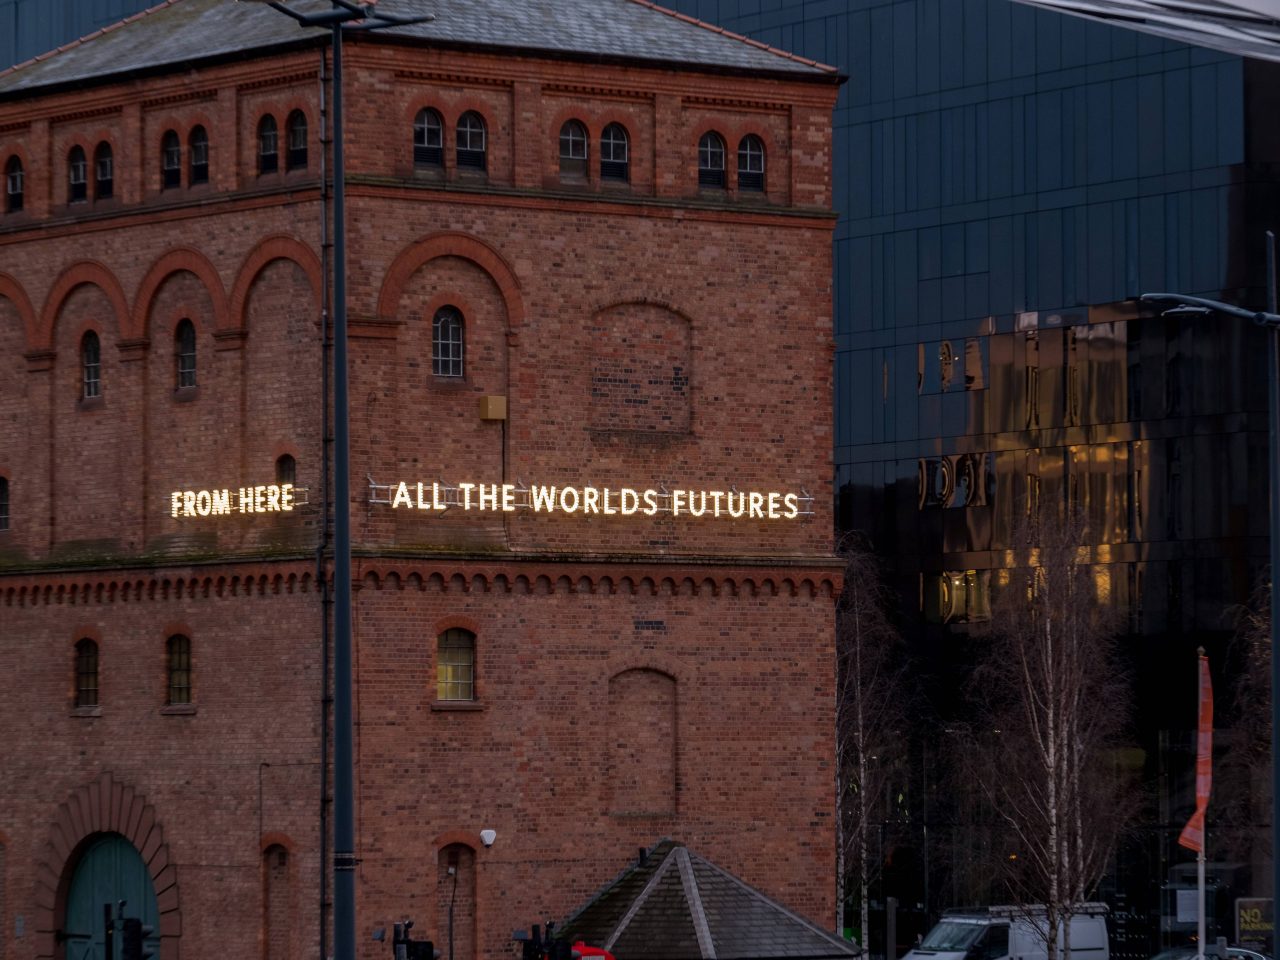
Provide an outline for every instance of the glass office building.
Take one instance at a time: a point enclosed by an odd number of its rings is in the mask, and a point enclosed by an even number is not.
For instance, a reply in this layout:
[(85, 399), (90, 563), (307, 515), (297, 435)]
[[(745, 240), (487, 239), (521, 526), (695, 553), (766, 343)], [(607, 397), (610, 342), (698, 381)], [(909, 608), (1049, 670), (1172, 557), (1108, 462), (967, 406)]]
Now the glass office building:
[[(840, 68), (848, 77), (836, 114), (836, 467), (840, 525), (867, 532), (885, 561), (937, 723), (932, 741), (916, 745), (912, 829), (885, 827), (899, 838), (881, 893), (932, 912), (979, 897), (960, 869), (938, 868), (971, 827), (934, 792), (955, 698), (955, 678), (973, 658), (972, 624), (989, 614), (990, 592), (1017, 517), (1037, 503), (1069, 503), (1086, 515), (1100, 589), (1124, 614), (1127, 653), (1136, 688), (1140, 762), (1153, 799), (1103, 888), (1116, 910), (1118, 953), (1144, 956), (1186, 934), (1175, 913), (1188, 856), (1174, 841), (1192, 805), (1191, 760), (1196, 646), (1208, 648), (1219, 680), (1220, 728), (1231, 727), (1230, 675), (1239, 670), (1233, 611), (1248, 602), (1267, 563), (1267, 437), (1265, 333), (1226, 318), (1164, 316), (1132, 299), (1144, 292), (1178, 291), (1260, 308), (1265, 304), (1264, 231), (1278, 224), (1280, 67), (999, 0), (675, 0), (680, 11)], [(1270, 893), (1264, 842), (1215, 856), (1219, 932), (1234, 941), (1230, 897)]]

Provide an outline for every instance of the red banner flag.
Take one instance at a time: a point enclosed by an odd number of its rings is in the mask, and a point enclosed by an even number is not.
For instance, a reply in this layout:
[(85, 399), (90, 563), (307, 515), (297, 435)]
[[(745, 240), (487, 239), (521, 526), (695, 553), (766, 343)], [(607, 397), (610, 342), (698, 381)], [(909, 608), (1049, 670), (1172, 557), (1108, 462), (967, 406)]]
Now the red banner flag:
[(1204, 822), (1211, 789), (1212, 770), (1213, 694), (1207, 657), (1201, 655), (1199, 659), (1199, 719), (1197, 743), (1196, 778), (1196, 808), (1178, 839), (1180, 845), (1197, 852), (1202, 852), (1204, 844)]

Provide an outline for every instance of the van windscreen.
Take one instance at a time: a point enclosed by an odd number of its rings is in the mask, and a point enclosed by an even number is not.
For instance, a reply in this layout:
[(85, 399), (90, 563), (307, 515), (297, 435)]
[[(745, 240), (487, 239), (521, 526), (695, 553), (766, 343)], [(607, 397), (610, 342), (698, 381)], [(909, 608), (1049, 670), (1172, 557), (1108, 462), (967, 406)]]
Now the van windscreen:
[(985, 924), (943, 920), (934, 927), (925, 938), (918, 949), (927, 951), (950, 952), (965, 951), (977, 941), (986, 928)]

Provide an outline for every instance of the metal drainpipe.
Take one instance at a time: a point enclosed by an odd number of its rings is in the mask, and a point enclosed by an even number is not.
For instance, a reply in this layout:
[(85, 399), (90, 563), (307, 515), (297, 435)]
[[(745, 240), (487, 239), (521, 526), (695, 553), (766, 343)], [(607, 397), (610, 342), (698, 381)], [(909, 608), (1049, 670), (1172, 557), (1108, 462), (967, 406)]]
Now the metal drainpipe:
[(326, 84), (329, 80), (328, 67), (328, 46), (320, 50), (319, 98), (321, 122), (320, 181), (320, 236), (322, 279), (321, 287), (322, 359), (321, 368), (322, 390), (321, 486), (322, 522), (316, 554), (317, 576), (321, 594), (322, 665), (320, 696), (320, 773), (319, 824), (320, 845), (319, 896), (319, 959), (328, 960), (327, 916), (328, 884), (328, 803), (329, 781), (328, 756), (328, 732), (330, 652), (330, 608), (332, 603), (325, 574), (325, 558), (329, 545), (331, 487), (329, 464), (329, 450), (331, 427), (329, 420), (329, 358), (331, 346), (329, 284), (329, 263), (330, 243), (328, 227), (328, 190), (327, 147), (331, 140), (329, 135)]

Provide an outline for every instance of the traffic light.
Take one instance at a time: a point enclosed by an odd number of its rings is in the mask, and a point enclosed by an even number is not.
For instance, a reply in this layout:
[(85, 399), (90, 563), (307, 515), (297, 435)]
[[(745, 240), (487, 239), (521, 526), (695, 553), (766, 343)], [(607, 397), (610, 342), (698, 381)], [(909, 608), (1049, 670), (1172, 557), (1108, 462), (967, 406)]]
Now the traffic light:
[(121, 960), (149, 960), (155, 955), (146, 945), (146, 941), (154, 932), (154, 927), (145, 924), (138, 918), (124, 918), (122, 922), (122, 955)]

